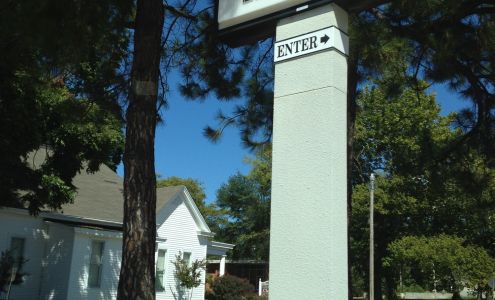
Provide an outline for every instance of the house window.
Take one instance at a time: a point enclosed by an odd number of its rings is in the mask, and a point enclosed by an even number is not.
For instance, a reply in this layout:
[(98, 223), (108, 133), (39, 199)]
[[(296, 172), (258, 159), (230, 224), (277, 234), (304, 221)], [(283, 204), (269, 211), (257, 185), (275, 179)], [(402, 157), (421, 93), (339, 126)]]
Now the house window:
[(89, 270), (88, 285), (90, 287), (100, 287), (101, 283), (101, 279), (102, 265), (103, 261), (102, 258), (104, 247), (104, 241), (92, 241), (91, 248), (91, 253)]
[(15, 266), (17, 270), (19, 270), (22, 264), (23, 258), (24, 256), (25, 238), (13, 237), (11, 238), (10, 253), (11, 255), (14, 260), (14, 266)]
[(187, 264), (189, 266), (191, 262), (191, 253), (189, 252), (184, 252), (183, 255), (183, 259)]
[(160, 249), (158, 250), (156, 266), (155, 281), (155, 287), (156, 291), (162, 292), (165, 291), (165, 281), (164, 283), (165, 275), (165, 262), (166, 250), (164, 249)]

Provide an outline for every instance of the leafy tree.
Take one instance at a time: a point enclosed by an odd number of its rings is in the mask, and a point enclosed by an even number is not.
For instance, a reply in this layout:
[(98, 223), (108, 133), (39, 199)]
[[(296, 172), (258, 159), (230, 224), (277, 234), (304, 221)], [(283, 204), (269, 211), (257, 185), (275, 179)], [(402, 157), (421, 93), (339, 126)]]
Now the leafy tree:
[(433, 82), (447, 82), (452, 90), (471, 100), (475, 106), (472, 110), (465, 110), (459, 116), (459, 122), (467, 134), (457, 142), (462, 143), (469, 141), (472, 147), (478, 149), (489, 158), (493, 159), (494, 148), (493, 103), (495, 80), (493, 64), (493, 55), (495, 48), (493, 44), (495, 20), (494, 5), (492, 1), (479, 1), (465, 0), (452, 2), (444, 0), (432, 1), (413, 1), (404, 0), (396, 1), (372, 11), (369, 16), (381, 23), (388, 29), (392, 36), (399, 36), (408, 42), (413, 51), (410, 57), (410, 64), (415, 70), (413, 78), (422, 76), (427, 80)]
[(416, 277), (416, 282), (422, 282), (424, 286), (428, 286), (437, 289), (441, 289), (450, 290), (459, 296), (460, 291), (465, 287), (478, 291), (479, 296), (485, 290), (489, 290), (488, 281), (495, 273), (495, 260), (487, 252), (484, 248), (473, 245), (466, 245), (464, 240), (453, 236), (443, 235), (429, 237), (419, 236), (407, 236), (391, 243), (388, 247), (390, 254), (384, 262), (386, 267), (394, 269), (395, 274), (401, 272), (403, 276), (412, 276)]
[(269, 248), (270, 201), (271, 171), (271, 147), (267, 147), (258, 151), (255, 160), (247, 160), (252, 164), (253, 168), (248, 175), (243, 175), (239, 173), (230, 177), (227, 183), (221, 186), (217, 193), (217, 199), (215, 204), (227, 214), (227, 223), (220, 228), (217, 237), (219, 240), (235, 244), (236, 246), (233, 251), (233, 257), (236, 259), (247, 259), (268, 260)]
[[(75, 191), (71, 181), (75, 174), (84, 169), (93, 173), (102, 162), (115, 168), (119, 161), (123, 150), (122, 120), (118, 101), (126, 80), (119, 68), (127, 53), (128, 35), (126, 28), (133, 4), (114, 1), (88, 3), (76, 0), (67, 1), (44, 0), (40, 1), (6, 1), (0, 10), (0, 118), (0, 192), (2, 196), (1, 206), (29, 207), (31, 213), (36, 213), (43, 208), (58, 209), (62, 204), (72, 201)], [(33, 167), (31, 154), (42, 148), (49, 149), (47, 159)]]
[[(375, 280), (376, 292), (375, 297), (381, 297), (382, 278), (386, 278), (388, 297), (394, 297), (396, 284), (394, 276), (381, 269), (381, 260), (386, 254), (387, 245), (404, 234), (413, 234), (431, 229), (427, 216), (431, 206), (430, 199), (431, 186), (428, 184), (432, 177), (443, 176), (434, 172), (438, 170), (433, 163), (435, 155), (458, 134), (449, 128), (454, 116), (439, 117), (439, 108), (433, 96), (410, 88), (403, 89), (396, 97), (387, 97), (388, 83), (377, 82), (377, 87), (365, 89), (358, 99), (359, 110), (356, 119), (354, 148), (354, 174), (368, 174), (373, 170), (382, 170), (382, 176), (377, 178), (375, 197), (375, 220), (376, 244), (375, 248), (376, 270)], [(369, 192), (366, 179), (361, 175), (354, 178), (356, 183), (353, 194), (353, 219), (350, 227), (352, 254), (356, 272), (366, 277), (368, 270), (368, 214)]]
[(178, 283), (179, 291), (179, 295), (174, 295), (174, 299), (181, 299), (184, 297), (185, 291), (189, 290), (190, 296), (191, 300), (193, 295), (192, 289), (198, 287), (201, 283), (201, 273), (205, 270), (206, 266), (206, 260), (194, 260), (189, 266), (189, 262), (183, 258), (181, 251), (176, 256), (175, 262), (173, 261), (175, 268), (174, 274), (176, 279)]
[[(455, 198), (453, 190), (461, 191), (465, 185), (463, 181), (474, 187), (477, 183), (488, 182), (490, 172), (485, 170), (483, 176), (468, 177), (469, 162), (480, 161), (487, 168), (493, 163), (491, 159), (493, 144), (492, 105), (489, 99), (493, 98), (492, 46), (493, 6), (489, 1), (416, 1), (405, 0), (401, 1), (363, 1), (366, 5), (353, 11), (351, 17), (351, 54), (349, 58), (348, 119), (349, 175), (349, 191), (353, 192), (352, 186), (367, 183), (361, 175), (377, 167), (388, 168), (385, 182), (388, 201), (392, 204), (396, 193), (407, 203), (413, 204), (417, 207), (415, 211), (422, 222), (431, 231), (448, 218), (443, 215), (427, 212), (432, 207), (441, 207), (445, 210), (452, 210), (455, 206), (442, 205), (440, 196), (442, 189), (451, 192), (448, 197)], [(272, 67), (263, 68), (263, 58), (270, 61), (270, 54), (262, 56), (260, 60), (253, 59), (270, 41), (246, 47), (235, 53), (216, 43), (213, 31), (206, 39), (197, 39), (197, 47), (189, 54), (192, 58), (184, 64), (184, 73), (189, 81), (182, 92), (191, 97), (203, 97), (213, 87), (218, 85), (215, 72), (235, 71), (242, 64), (249, 65), (248, 60), (257, 62), (251, 73), (246, 72), (252, 80), (238, 80), (239, 89), (234, 91), (244, 92), (248, 100), (231, 116), (220, 115), (218, 128), (206, 128), (205, 133), (215, 141), (227, 125), (241, 128), (243, 141), (249, 146), (258, 146), (260, 141), (254, 139), (259, 132), (269, 140), (271, 132), (272, 100), (270, 94), (271, 87)], [(385, 144), (392, 143), (394, 147), (379, 149), (366, 161), (359, 157), (364, 145), (354, 145), (354, 139), (360, 132), (354, 133), (354, 122), (360, 111), (358, 101), (363, 83), (371, 83), (369, 78), (380, 79), (382, 97), (388, 100), (401, 98), (405, 88), (409, 91), (408, 100), (422, 97), (427, 87), (421, 79), (439, 83), (449, 82), (452, 89), (476, 103), (476, 111), (467, 111), (443, 120), (422, 116), (428, 124), (419, 124), (419, 134), (414, 137), (417, 129), (409, 123), (413, 120), (403, 111), (393, 123), (395, 128), (385, 124), (389, 134), (406, 134), (405, 140), (390, 138)], [(489, 201), (484, 200), (484, 212), (472, 224), (488, 223), (490, 210)], [(205, 21), (197, 32), (206, 31), (211, 22)], [(370, 134), (369, 146), (373, 147), (378, 138)], [(394, 230), (392, 219), (387, 219), (385, 228)], [(467, 171), (463, 176), (454, 176), (459, 167)], [(421, 226), (406, 222), (406, 228), (411, 227), (418, 231)], [(474, 203), (476, 197), (467, 197), (463, 203)], [(388, 242), (387, 237), (381, 243), (380, 248), (384, 251)], [(464, 37), (474, 43), (464, 48)], [(441, 182), (442, 178), (448, 178), (449, 184), (434, 185)], [(463, 165), (448, 166), (453, 161), (462, 161)], [(405, 118), (406, 128), (402, 128), (400, 118)], [(349, 194), (349, 216), (351, 211), (351, 192)], [(407, 211), (403, 210), (404, 220), (408, 220)], [(389, 283), (389, 295), (395, 284)], [(482, 189), (484, 194), (490, 194), (490, 189)], [(457, 126), (458, 130), (450, 130), (451, 126)], [(463, 218), (459, 212), (457, 221)], [(431, 218), (437, 226), (432, 226)], [(449, 225), (441, 225), (444, 230)], [(352, 169), (354, 163), (359, 166)], [(393, 207), (387, 207), (393, 213)], [(220, 68), (215, 68), (220, 61)], [(448, 224), (456, 222), (451, 219)]]
[[(373, 88), (365, 89), (358, 99), (359, 109), (357, 116), (354, 150), (355, 174), (368, 174), (373, 170), (381, 170), (375, 193), (375, 237), (376, 297), (381, 296), (383, 282), (389, 298), (395, 296), (398, 275), (382, 268), (382, 259), (388, 255), (388, 245), (406, 235), (422, 235), (435, 236), (440, 234), (463, 235), (469, 243), (484, 247), (490, 255), (492, 251), (494, 228), (491, 219), (495, 209), (493, 201), (493, 171), (485, 155), (469, 145), (458, 145), (455, 150), (450, 148), (455, 141), (464, 134), (463, 129), (455, 127), (456, 114), (443, 117), (439, 117), (439, 109), (432, 95), (428, 95), (413, 88), (404, 88), (396, 97), (388, 96), (389, 86), (387, 81), (381, 81)], [(353, 198), (353, 220), (351, 224), (352, 252), (355, 269), (367, 278), (368, 220), (369, 191), (366, 177), (356, 177)]]
[[(207, 128), (204, 133), (216, 140), (226, 126), (235, 125), (242, 129), (243, 141), (249, 146), (256, 146), (269, 140), (271, 136), (271, 113), (272, 109), (271, 84), (271, 66), (264, 68), (260, 67), (270, 55), (270, 43), (247, 47), (240, 52), (234, 53), (224, 45), (218, 45), (213, 27), (214, 21), (212, 13), (206, 10), (204, 14), (198, 17), (196, 31), (188, 31), (185, 39), (194, 47), (185, 47), (185, 59), (179, 59), (186, 81), (181, 92), (192, 98), (202, 98), (212, 89), (222, 100), (237, 95), (245, 95), (249, 100), (238, 108), (232, 116), (219, 115), (219, 129)], [(400, 78), (404, 80), (406, 86), (413, 87), (415, 91), (422, 92), (417, 77), (428, 72), (418, 72), (422, 62), (436, 63), (436, 60), (417, 59), (417, 44), (426, 45), (427, 51), (434, 48), (426, 42), (419, 43), (410, 36), (406, 40), (391, 24), (395, 20), (384, 12), (406, 11), (399, 5), (386, 5), (384, 10), (371, 10), (356, 17), (358, 26), (352, 31), (357, 32), (367, 27), (371, 30), (363, 30), (364, 41), (375, 41), (366, 45), (394, 45), (394, 47), (377, 47), (381, 52), (367, 46), (357, 52), (355, 47), (350, 60), (349, 100), (350, 106), (350, 137), (349, 146), (352, 146), (352, 126), (356, 109), (359, 81), (367, 79), (366, 74), (381, 74), (394, 71), (405, 73)], [(383, 64), (390, 53), (397, 54), (405, 51), (406, 64), (397, 70), (390, 68), (380, 68), (380, 66), (396, 66), (396, 64)], [(436, 153), (439, 161), (444, 160), (453, 152), (449, 150), (458, 148), (470, 135), (466, 134), (450, 141), (452, 147), (442, 147), (443, 153), (431, 152)], [(431, 10), (430, 17), (407, 20), (421, 28), (421, 24), (429, 24), (432, 30), (436, 25), (437, 10)], [(474, 119), (466, 112), (459, 121), (472, 121), (458, 123), (469, 125), (463, 127), (465, 133)], [(406, 178), (396, 182), (396, 186), (406, 187), (411, 181)], [(391, 82), (387, 95), (398, 90), (395, 82)], [(478, 90), (477, 82), (471, 76), (469, 84)], [(243, 71), (240, 67), (250, 68), (248, 63), (256, 62), (249, 72)], [(476, 93), (476, 101), (489, 94)], [(477, 141), (487, 141), (484, 136), (476, 135)], [(439, 35), (449, 32), (445, 30), (441, 30), (433, 33)], [(482, 147), (489, 150), (490, 143), (483, 143)], [(443, 81), (431, 75), (429, 78), (435, 81)], [(436, 179), (418, 177), (420, 181)], [(485, 121), (484, 132), (490, 133), (487, 126)], [(444, 20), (458, 15), (445, 15)], [(426, 0), (419, 4), (428, 8)], [(399, 21), (397, 28), (407, 22)], [(457, 74), (448, 77), (455, 81)], [(260, 132), (262, 140), (255, 140)], [(474, 13), (486, 14), (486, 10)], [(267, 45), (266, 52), (260, 49)], [(450, 45), (443, 39), (443, 45)], [(406, 164), (399, 169), (406, 170)], [(401, 3), (413, 3), (410, 1), (402, 1)], [(480, 3), (485, 8), (489, 4)], [(242, 80), (245, 78), (254, 78), (251, 80)], [(442, 69), (445, 65), (437, 64)], [(243, 74), (255, 75), (244, 77)], [(478, 78), (484, 79), (482, 73)], [(491, 152), (485, 150), (486, 156)], [(420, 55), (420, 59), (428, 56)], [(457, 12), (464, 10), (456, 8)]]

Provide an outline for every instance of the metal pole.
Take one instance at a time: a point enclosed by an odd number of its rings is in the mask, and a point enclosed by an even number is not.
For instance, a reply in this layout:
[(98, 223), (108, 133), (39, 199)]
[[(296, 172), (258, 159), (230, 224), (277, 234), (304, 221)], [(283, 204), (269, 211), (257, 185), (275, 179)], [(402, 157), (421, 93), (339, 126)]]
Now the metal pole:
[(369, 267), (369, 299), (374, 300), (374, 191), (375, 175), (372, 173), (370, 176), (370, 245), (369, 252), (370, 250)]

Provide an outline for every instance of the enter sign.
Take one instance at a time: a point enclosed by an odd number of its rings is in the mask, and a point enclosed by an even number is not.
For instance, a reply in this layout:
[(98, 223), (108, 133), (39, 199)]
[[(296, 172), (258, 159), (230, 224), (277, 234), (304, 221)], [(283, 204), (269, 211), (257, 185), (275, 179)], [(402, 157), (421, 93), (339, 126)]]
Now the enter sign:
[(274, 62), (278, 62), (304, 55), (332, 48), (336, 49), (346, 55), (348, 55), (348, 47), (349, 39), (346, 34), (335, 27), (329, 27), (323, 29), (284, 40), (275, 42), (274, 57)]

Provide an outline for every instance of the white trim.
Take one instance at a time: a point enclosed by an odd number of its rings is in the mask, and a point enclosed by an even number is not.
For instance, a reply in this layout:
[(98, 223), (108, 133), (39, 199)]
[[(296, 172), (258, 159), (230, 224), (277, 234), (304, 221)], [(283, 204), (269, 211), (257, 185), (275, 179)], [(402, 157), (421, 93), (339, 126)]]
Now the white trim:
[(197, 235), (199, 236), (210, 237), (214, 237), (215, 235), (215, 233), (211, 232), (197, 231)]
[(155, 273), (155, 277), (156, 275), (156, 271), (158, 255), (158, 251), (160, 250), (164, 250), (165, 252), (164, 262), (164, 266), (163, 283), (164, 287), (163, 291), (158, 291), (155, 285), (155, 293), (158, 294), (166, 294), (166, 281), (168, 273), (169, 268), (168, 263), (169, 252), (170, 252), (167, 248), (165, 244), (157, 241), (157, 245), (155, 253), (155, 269), (154, 267)]
[(231, 244), (213, 241), (208, 241), (207, 248), (207, 255), (211, 255), (222, 256), (226, 255), (227, 251), (231, 250), (236, 246), (232, 244)]
[(159, 243), (163, 243), (167, 241), (167, 239), (165, 238), (161, 238), (163, 237), (156, 236), (156, 242)]
[[(106, 247), (105, 248), (106, 241), (98, 238), (94, 238), (89, 240), (90, 242), (90, 251), (88, 267), (86, 283), (86, 287), (89, 289), (101, 289), (102, 287), (102, 279), (104, 263), (104, 259), (103, 258), (105, 253)], [(91, 261), (93, 254), (94, 248), (92, 247), (96, 244), (94, 243), (100, 243), (102, 244), (100, 256), (100, 260), (98, 272), (98, 284), (94, 286), (90, 285), (90, 277), (91, 271), (90, 273), (91, 265), (92, 265)]]
[(69, 215), (65, 215), (61, 213), (44, 211), (37, 216), (30, 215), (27, 209), (16, 208), (6, 207), (0, 207), (0, 212), (6, 212), (9, 214), (16, 214), (34, 218), (40, 217), (41, 219), (46, 218), (64, 221), (81, 223), (97, 225), (102, 225), (118, 227), (122, 227), (122, 223), (112, 221), (97, 219), (82, 217)]
[(235, 246), (234, 244), (225, 243), (216, 241), (209, 241), (208, 246), (214, 247), (216, 248), (220, 248), (228, 250), (232, 250)]
[(162, 211), (166, 209), (168, 205), (172, 205), (176, 201), (182, 201), (185, 205), (189, 211), (195, 222), (197, 228), (197, 232), (199, 236), (212, 237), (215, 235), (210, 229), (201, 213), (195, 203), (193, 199), (185, 186), (182, 186), (182, 191), (179, 192), (172, 198), (166, 203), (161, 208), (156, 214), (157, 216), (156, 224), (157, 230), (163, 224), (164, 220), (157, 220)]
[(189, 248), (185, 248), (187, 249), (183, 249), (179, 252), (181, 253), (181, 258), (184, 259), (184, 255), (185, 253), (189, 253), (189, 257), (188, 266), (190, 267), (192, 263), (193, 259), (193, 251)]
[(249, 1), (237, 0), (219, 0), (218, 17), (219, 28), (223, 29), (237, 25), (240, 25), (261, 17), (278, 12), (279, 11), (293, 7), (298, 6), (300, 7), (307, 2), (311, 2), (308, 0), (274, 0), (270, 1), (262, 0)]
[(74, 227), (74, 233), (89, 236), (93, 238), (106, 239), (122, 239), (123, 235), (123, 233), (121, 232), (96, 229), (85, 228), (81, 227)]
[(64, 215), (60, 213), (42, 212), (41, 211), (40, 216), (40, 217), (45, 218), (57, 219), (57, 220), (73, 222), (83, 223), (87, 224), (102, 225), (118, 227), (122, 227), (122, 223), (121, 222), (117, 222), (105, 220), (89, 218), (69, 215)]
[(202, 232), (211, 233), (211, 231), (204, 218), (200, 212), (194, 201), (191, 196), (186, 187), (183, 187), (183, 189), (182, 194), (186, 197), (187, 201), (185, 202), (188, 206), (192, 213), (193, 217), (195, 220), (197, 225)]

